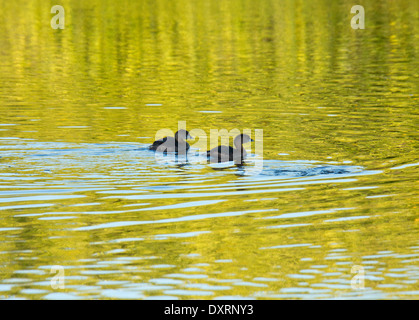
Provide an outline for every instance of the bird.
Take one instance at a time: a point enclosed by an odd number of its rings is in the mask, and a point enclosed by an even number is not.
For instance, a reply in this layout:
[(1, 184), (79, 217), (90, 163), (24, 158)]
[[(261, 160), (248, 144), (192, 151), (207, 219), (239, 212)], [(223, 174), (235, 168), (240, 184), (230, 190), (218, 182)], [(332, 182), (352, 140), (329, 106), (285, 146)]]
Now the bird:
[(161, 139), (154, 141), (152, 145), (149, 146), (149, 150), (152, 150), (165, 153), (170, 152), (185, 153), (189, 150), (190, 146), (185, 140), (188, 139), (194, 139), (187, 130), (182, 129), (176, 132), (175, 137), (165, 137)]
[(243, 148), (242, 144), (255, 141), (248, 136), (250, 135), (245, 134), (241, 134), (236, 136), (234, 140), (234, 144), (235, 148), (229, 146), (225, 146), (221, 145), (212, 149), (207, 152), (207, 157), (209, 157), (211, 161), (218, 162), (237, 161), (241, 162), (247, 154), (246, 150)]

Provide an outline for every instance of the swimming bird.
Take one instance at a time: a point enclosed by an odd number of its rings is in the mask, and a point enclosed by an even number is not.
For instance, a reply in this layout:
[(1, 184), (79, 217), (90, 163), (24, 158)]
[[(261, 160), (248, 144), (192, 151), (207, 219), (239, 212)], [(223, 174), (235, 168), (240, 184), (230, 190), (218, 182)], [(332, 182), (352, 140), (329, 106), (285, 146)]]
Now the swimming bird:
[(152, 145), (149, 146), (149, 150), (152, 150), (165, 153), (170, 152), (185, 153), (189, 150), (190, 146), (185, 140), (188, 139), (194, 139), (187, 130), (182, 129), (176, 132), (175, 137), (165, 137), (161, 139), (154, 141)]
[(211, 161), (219, 162), (236, 161), (241, 161), (247, 154), (246, 150), (242, 146), (244, 143), (253, 142), (254, 140), (250, 138), (250, 136), (246, 134), (241, 134), (236, 136), (234, 140), (234, 144), (235, 148), (228, 146), (219, 146), (207, 151), (207, 157), (210, 157)]

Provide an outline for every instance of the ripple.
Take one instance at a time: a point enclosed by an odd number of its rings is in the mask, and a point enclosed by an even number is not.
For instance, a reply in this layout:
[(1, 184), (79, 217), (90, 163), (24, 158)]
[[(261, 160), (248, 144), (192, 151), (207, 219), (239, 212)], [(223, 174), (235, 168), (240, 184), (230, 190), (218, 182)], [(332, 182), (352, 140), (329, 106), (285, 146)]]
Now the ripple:
[[(125, 299), (152, 299), (205, 297), (228, 298), (223, 291), (229, 291), (235, 299), (259, 297), (302, 298), (331, 298), (331, 292), (347, 289), (347, 283), (327, 281), (342, 277), (345, 282), (353, 276), (350, 271), (355, 256), (350, 247), (342, 247), (334, 237), (344, 231), (341, 223), (354, 221), (359, 229), (347, 234), (356, 238), (365, 230), (361, 221), (376, 217), (362, 206), (359, 199), (367, 197), (396, 198), (399, 192), (388, 192), (382, 184), (363, 180), (382, 171), (366, 170), (362, 167), (312, 161), (264, 161), (263, 171), (252, 175), (242, 175), (234, 165), (221, 170), (205, 164), (178, 164), (156, 165), (154, 154), (148, 151), (145, 144), (120, 143), (90, 144), (10, 141), (9, 149), (0, 149), (12, 158), (20, 173), (0, 171), (0, 202), (6, 225), (0, 229), (3, 244), (20, 243), (28, 232), (35, 246), (42, 247), (41, 239), (58, 248), (62, 257), (81, 250), (81, 259), (63, 261), (70, 298), (80, 298), (75, 292), (83, 293), (83, 297)], [(405, 266), (412, 264), (419, 255), (415, 251), (419, 246), (415, 241), (406, 252), (389, 252), (383, 249), (374, 254), (362, 255), (367, 281), (393, 280), (398, 281), (415, 281), (416, 270), (377, 270), (388, 257)], [(64, 299), (49, 292), (50, 264), (46, 264), (17, 271), (14, 276), (2, 281), (7, 293), (15, 289), (15, 285), (42, 286), (42, 291), (20, 291), (27, 296), (43, 295), (47, 299)], [(42, 258), (35, 251), (8, 249), (0, 252), (0, 257)], [(335, 192), (340, 201), (325, 200), (324, 192)], [(80, 283), (99, 278), (92, 287)], [(298, 261), (299, 269), (291, 268), (293, 260)], [(364, 193), (374, 189), (381, 190), (380, 194)], [(45, 230), (46, 236), (38, 237), (38, 230)], [(89, 244), (85, 247), (77, 248), (84, 240)], [(407, 291), (407, 282), (398, 291)], [(243, 297), (234, 293), (244, 291)], [(260, 264), (259, 256), (266, 262)], [(348, 268), (343, 271), (335, 267)]]
[(276, 210), (274, 209), (271, 210), (253, 210), (247, 211), (229, 212), (225, 212), (213, 214), (203, 214), (190, 216), (186, 216), (178, 218), (166, 219), (150, 221), (120, 221), (91, 226), (82, 227), (73, 229), (77, 231), (82, 231), (99, 229), (103, 229), (130, 226), (148, 224), (152, 224), (169, 223), (189, 221), (215, 218), (226, 217), (239, 216), (251, 213), (256, 213)]
[(265, 217), (261, 218), (263, 219), (277, 219), (294, 218), (305, 217), (315, 215), (334, 213), (338, 211), (347, 210), (352, 210), (355, 208), (336, 208), (338, 209), (320, 210), (316, 211), (300, 212), (291, 213), (273, 216)]
[(287, 245), (280, 245), (268, 247), (263, 247), (259, 249), (277, 249), (288, 248), (303, 247), (312, 246), (312, 244), (289, 244)]

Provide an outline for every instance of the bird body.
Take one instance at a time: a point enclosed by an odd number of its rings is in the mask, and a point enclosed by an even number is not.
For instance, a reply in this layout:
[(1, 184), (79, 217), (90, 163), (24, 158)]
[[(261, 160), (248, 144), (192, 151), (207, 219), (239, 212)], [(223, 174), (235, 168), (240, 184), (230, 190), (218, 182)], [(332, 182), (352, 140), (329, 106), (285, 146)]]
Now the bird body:
[(161, 139), (154, 141), (153, 144), (149, 146), (149, 149), (154, 151), (166, 153), (168, 152), (185, 153), (189, 150), (190, 146), (184, 139), (190, 139), (192, 138), (188, 131), (182, 129), (175, 133), (175, 137), (165, 137)]
[(241, 144), (253, 141), (247, 134), (239, 134), (234, 140), (235, 148), (228, 146), (223, 146), (221, 145), (212, 149), (206, 152), (211, 161), (219, 162), (236, 161), (240, 161), (244, 159), (247, 155), (246, 151)]

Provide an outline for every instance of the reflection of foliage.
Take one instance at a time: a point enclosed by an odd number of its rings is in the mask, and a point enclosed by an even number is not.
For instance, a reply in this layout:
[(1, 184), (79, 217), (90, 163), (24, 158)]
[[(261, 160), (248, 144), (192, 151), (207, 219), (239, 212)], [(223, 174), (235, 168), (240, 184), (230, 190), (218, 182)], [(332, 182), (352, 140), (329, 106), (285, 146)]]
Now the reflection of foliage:
[[(352, 1), (335, 2), (330, 0), (308, 1), (228, 1), (221, 4), (217, 1), (95, 1), (66, 0), (62, 4), (66, 9), (66, 30), (53, 30), (48, 27), (51, 15), (44, 2), (2, 1), (0, 43), (2, 59), (0, 85), (8, 91), (0, 100), (5, 107), (0, 116), (5, 119), (19, 115), (29, 118), (49, 119), (36, 126), (38, 132), (22, 134), (32, 138), (75, 140), (110, 140), (117, 134), (152, 137), (159, 128), (175, 129), (179, 120), (187, 120), (188, 126), (203, 128), (265, 128), (266, 155), (271, 158), (279, 151), (270, 147), (280, 141), (281, 150), (293, 150), (323, 159), (332, 153), (341, 158), (353, 158), (354, 154), (365, 161), (365, 155), (372, 152), (392, 156), (414, 152), (413, 119), (409, 117), (418, 101), (418, 79), (416, 74), (419, 58), (417, 4), (413, 1), (391, 1), (365, 1), (367, 25), (365, 30), (353, 30), (350, 25)], [(208, 117), (193, 111), (221, 109), (223, 113)], [(62, 125), (88, 126), (92, 129), (64, 130)], [(107, 106), (127, 107), (124, 111), (106, 110)], [(153, 102), (160, 102), (164, 106), (146, 106)], [(34, 123), (23, 123), (29, 132)]]
[[(210, 128), (264, 128), (264, 158), (277, 159), (280, 152), (289, 153), (293, 159), (326, 160), (350, 160), (364, 167), (384, 170), (397, 163), (413, 163), (417, 156), (417, 118), (413, 117), (418, 104), (419, 36), (418, 1), (363, 0), (366, 11), (366, 30), (353, 30), (350, 25), (352, 1), (318, 0), (314, 1), (242, 0), (155, 0), (143, 1), (64, 0), (60, 3), (67, 9), (65, 30), (51, 30), (50, 1), (0, 0), (0, 123), (16, 124), (0, 135), (49, 141), (97, 142), (150, 137), (149, 143), (158, 129), (167, 127), (176, 132), (177, 120), (186, 120), (189, 128), (203, 128), (208, 134)], [(46, 208), (13, 209), (2, 211), (1, 228), (19, 225), (16, 236), (0, 243), (1, 256), (6, 259), (24, 258), (9, 271), (31, 269), (54, 264), (70, 265), (69, 273), (77, 276), (90, 263), (114, 261), (122, 255), (144, 259), (128, 261), (123, 273), (88, 277), (86, 285), (93, 284), (99, 279), (144, 282), (204, 262), (203, 272), (213, 278), (232, 277), (249, 281), (261, 275), (275, 279), (266, 290), (274, 294), (301, 281), (286, 276), (323, 263), (333, 249), (345, 249), (351, 260), (361, 264), (363, 256), (389, 250), (402, 254), (411, 254), (409, 246), (417, 245), (414, 194), (416, 187), (409, 173), (387, 170), (381, 175), (359, 177), (357, 183), (362, 186), (379, 185), (381, 194), (394, 195), (379, 201), (365, 199), (365, 190), (345, 190), (333, 184), (321, 184), (296, 192), (270, 193), (264, 201), (250, 194), (246, 203), (241, 195), (220, 197), (224, 202), (199, 207), (118, 214), (136, 201), (108, 199), (93, 191), (80, 191), (93, 206), (78, 206), (80, 199), (71, 199), (54, 204), (50, 210), (77, 216), (60, 225), (35, 217)], [(72, 228), (121, 220), (158, 220), (193, 215), (252, 210), (244, 215), (171, 224), (144, 225), (87, 232), (75, 232)], [(353, 225), (343, 222), (324, 222), (336, 214), (300, 217), (297, 223), (292, 219), (261, 219), (273, 213), (259, 209), (276, 209), (281, 213), (321, 210), (328, 207), (353, 208), (344, 215), (372, 216)], [(187, 233), (191, 231), (208, 232), (192, 238), (156, 240), (155, 235)], [(160, 192), (165, 196), (152, 202), (151, 206), (176, 205), (180, 200), (170, 197), (171, 189)], [(259, 249), (293, 242), (322, 245), (312, 248)], [(157, 182), (166, 187), (182, 183), (184, 176), (172, 174)], [(251, 295), (255, 289), (238, 285), (229, 293)], [(231, 183), (231, 177), (225, 176), (202, 184), (223, 185)], [(396, 258), (379, 260), (389, 269), (400, 267)], [(342, 266), (331, 262), (323, 272), (342, 272)], [(21, 167), (6, 168), (8, 173), (20, 173)], [(203, 110), (217, 110), (223, 113), (210, 114), (197, 113)], [(111, 242), (120, 238), (141, 239), (137, 241)], [(34, 274), (30, 276), (44, 282), (47, 276)], [(275, 229), (280, 223), (299, 226)], [(83, 214), (92, 210), (110, 214)], [(80, 174), (69, 167), (69, 176)], [(188, 253), (201, 254), (196, 258), (187, 257)], [(114, 189), (127, 187), (114, 182)], [(86, 126), (76, 130), (64, 126)], [(112, 270), (114, 266), (105, 264), (102, 268)], [(320, 282), (321, 278), (313, 278), (310, 283)], [(221, 259), (232, 263), (213, 263)], [(131, 187), (142, 183), (133, 180)], [(153, 268), (160, 264), (169, 268)], [(104, 109), (117, 106), (125, 109)], [(211, 172), (203, 171), (204, 178)]]
[(0, 262), (0, 279), (2, 279), (6, 277), (7, 276), (6, 271), (6, 265), (5, 265)]

